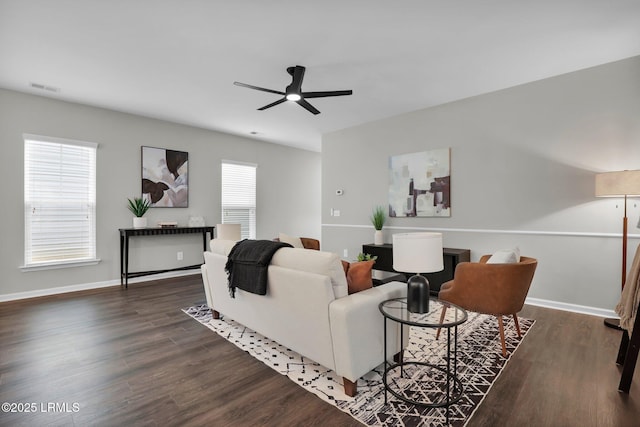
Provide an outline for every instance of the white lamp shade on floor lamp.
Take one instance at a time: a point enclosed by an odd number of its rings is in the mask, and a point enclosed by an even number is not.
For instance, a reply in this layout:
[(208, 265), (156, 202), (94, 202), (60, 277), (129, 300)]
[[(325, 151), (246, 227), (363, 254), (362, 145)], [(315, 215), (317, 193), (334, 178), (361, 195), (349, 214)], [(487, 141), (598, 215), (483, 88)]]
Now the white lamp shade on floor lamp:
[(410, 312), (419, 313), (425, 313), (429, 311), (429, 284), (427, 279), (419, 273), (429, 273), (443, 270), (442, 233), (433, 233), (421, 232), (419, 233), (402, 233), (393, 235), (393, 267), (396, 271), (408, 273), (418, 273), (408, 279), (407, 300), (407, 307)]
[(636, 197), (640, 196), (640, 170), (624, 170), (626, 171), (621, 171), (601, 173), (596, 175), (595, 188), (595, 193), (596, 197), (622, 197), (627, 196), (632, 197)]

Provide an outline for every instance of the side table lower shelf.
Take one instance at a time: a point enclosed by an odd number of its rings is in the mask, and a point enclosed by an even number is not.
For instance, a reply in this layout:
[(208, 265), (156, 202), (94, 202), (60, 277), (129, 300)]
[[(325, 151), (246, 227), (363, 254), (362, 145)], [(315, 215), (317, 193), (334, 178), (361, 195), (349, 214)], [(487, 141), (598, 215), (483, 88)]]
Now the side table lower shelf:
[[(460, 400), (464, 391), (462, 383), (455, 373), (448, 372), (448, 368), (424, 362), (414, 361), (410, 361), (387, 366), (383, 375), (384, 388), (396, 398), (410, 404), (427, 407), (446, 407)], [(428, 382), (429, 390), (423, 390), (417, 383), (424, 383)], [(394, 370), (400, 370), (399, 376), (393, 377)], [(389, 377), (393, 378), (392, 384), (389, 381)], [(398, 391), (394, 390), (394, 386), (398, 386)]]

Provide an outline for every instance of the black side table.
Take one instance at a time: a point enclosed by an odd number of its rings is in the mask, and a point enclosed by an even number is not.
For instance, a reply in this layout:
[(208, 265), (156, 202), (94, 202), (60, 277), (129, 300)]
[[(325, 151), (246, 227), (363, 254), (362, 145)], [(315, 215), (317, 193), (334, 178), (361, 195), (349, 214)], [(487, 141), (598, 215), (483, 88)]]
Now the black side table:
[[(409, 312), (407, 308), (407, 297), (391, 299), (379, 303), (379, 309), (384, 317), (384, 352), (385, 368), (383, 376), (383, 381), (385, 389), (385, 404), (387, 404), (387, 393), (391, 393), (396, 398), (411, 404), (429, 407), (446, 407), (447, 425), (449, 422), (449, 406), (461, 398), (464, 388), (457, 375), (457, 326), (461, 324), (467, 320), (467, 312), (462, 308), (450, 303), (441, 301), (434, 297), (430, 298), (430, 312), (423, 314)], [(405, 360), (405, 351), (396, 363), (390, 363), (387, 354), (387, 321), (392, 321), (404, 325), (422, 328), (431, 328), (435, 330), (442, 328), (446, 329), (447, 349), (441, 364)], [(411, 385), (430, 383), (427, 390), (411, 387)], [(403, 329), (401, 326), (401, 341), (403, 350), (405, 346)], [(445, 317), (441, 319), (443, 306), (447, 307)], [(403, 382), (407, 383), (408, 388), (398, 388)]]

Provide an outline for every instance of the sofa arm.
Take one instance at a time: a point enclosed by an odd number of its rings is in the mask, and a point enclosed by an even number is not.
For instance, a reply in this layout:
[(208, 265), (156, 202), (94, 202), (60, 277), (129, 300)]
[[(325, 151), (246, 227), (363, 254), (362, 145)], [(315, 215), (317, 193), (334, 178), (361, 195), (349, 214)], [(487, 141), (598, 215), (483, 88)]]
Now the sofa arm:
[[(406, 283), (400, 282), (390, 282), (383, 285), (362, 291), (333, 301), (329, 307), (329, 312), (333, 345), (336, 373), (354, 382), (360, 377), (367, 373), (384, 361), (384, 319), (378, 307), (381, 302), (393, 298), (406, 297)], [(402, 350), (400, 339), (400, 325), (395, 322), (387, 322), (387, 356), (390, 357)], [(408, 341), (408, 329), (405, 333), (405, 341)]]

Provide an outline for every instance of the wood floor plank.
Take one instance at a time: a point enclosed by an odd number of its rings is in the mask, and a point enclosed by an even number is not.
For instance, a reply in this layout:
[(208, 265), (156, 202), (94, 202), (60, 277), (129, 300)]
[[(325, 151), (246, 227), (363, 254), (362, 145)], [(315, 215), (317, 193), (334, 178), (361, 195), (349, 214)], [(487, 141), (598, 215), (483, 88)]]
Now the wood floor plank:
[[(0, 304), (0, 399), (4, 402), (35, 402), (80, 403), (79, 412), (54, 412), (23, 414), (0, 414), (0, 426), (92, 425), (161, 426), (361, 426), (356, 420), (299, 387), (183, 313), (180, 309), (204, 302), (205, 298), (199, 274), (176, 278), (131, 284), (128, 290), (115, 287)], [(469, 427), (522, 425), (576, 427), (639, 426), (640, 415), (640, 368), (636, 372), (629, 396), (616, 392), (621, 370), (615, 363), (620, 334), (603, 326), (600, 318), (530, 306), (526, 306), (520, 316), (535, 319), (536, 323), (469, 422)]]

